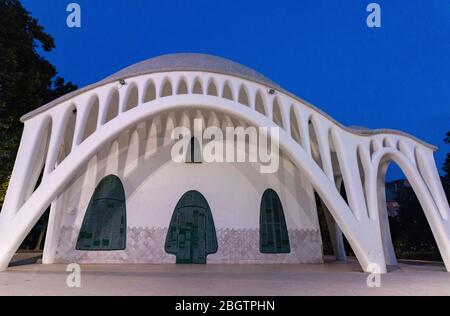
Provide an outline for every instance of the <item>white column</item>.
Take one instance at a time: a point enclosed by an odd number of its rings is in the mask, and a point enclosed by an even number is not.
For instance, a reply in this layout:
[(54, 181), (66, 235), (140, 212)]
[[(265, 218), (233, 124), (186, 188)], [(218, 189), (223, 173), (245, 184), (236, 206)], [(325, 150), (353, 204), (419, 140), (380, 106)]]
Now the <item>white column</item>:
[(62, 216), (62, 212), (61, 205), (63, 201), (63, 194), (57, 198), (51, 203), (46, 236), (42, 262), (45, 264), (51, 264), (55, 263), (55, 258), (58, 241), (59, 236), (60, 232), (60, 224)]
[(49, 174), (53, 171), (56, 166), (57, 159), (60, 154), (60, 150), (64, 140), (65, 128), (70, 117), (70, 115), (74, 114), (70, 111), (71, 107), (70, 104), (60, 107), (52, 116), (52, 129), (45, 166), (44, 172), (43, 179)]
[(36, 164), (36, 161), (40, 153), (41, 149), (39, 145), (42, 143), (43, 134), (48, 126), (48, 117), (44, 116), (41, 116), (25, 122), (24, 130), (22, 136), (8, 188), (0, 217), (0, 225), (5, 223), (5, 220), (14, 216), (14, 215), (24, 203), (30, 186), (30, 176)]
[(354, 141), (342, 138), (342, 132), (338, 132), (336, 129), (332, 129), (331, 134), (338, 159), (341, 172), (345, 186), (348, 203), (358, 220), (369, 217), (362, 184), (361, 177), (358, 166), (357, 153), (357, 147)]
[(380, 168), (377, 179), (377, 188), (378, 192), (377, 196), (378, 208), (378, 214), (380, 223), (381, 235), (383, 244), (384, 252), (386, 263), (388, 265), (394, 266), (398, 265), (395, 250), (393, 244), (390, 228), (389, 219), (386, 200), (386, 196), (385, 179), (389, 164), (385, 163), (378, 168)]
[(91, 110), (91, 95), (82, 95), (76, 100), (77, 110), (77, 118), (75, 127), (72, 147), (72, 151), (81, 143), (85, 132), (86, 126)]

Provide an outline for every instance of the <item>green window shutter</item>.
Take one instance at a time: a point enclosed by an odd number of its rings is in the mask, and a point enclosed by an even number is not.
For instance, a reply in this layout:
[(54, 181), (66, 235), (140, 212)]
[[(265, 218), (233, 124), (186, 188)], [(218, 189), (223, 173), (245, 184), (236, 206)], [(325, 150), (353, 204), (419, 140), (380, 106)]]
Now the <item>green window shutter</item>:
[(126, 205), (125, 194), (122, 183), (118, 177), (111, 175), (104, 178), (99, 184), (95, 190), (85, 214), (77, 242), (76, 249), (79, 250), (103, 251), (114, 250), (124, 250), (126, 246)]
[(281, 202), (277, 193), (273, 189), (269, 189), (264, 192), (261, 202), (260, 211), (260, 253), (290, 253), (290, 245), (288, 232), (283, 209)]

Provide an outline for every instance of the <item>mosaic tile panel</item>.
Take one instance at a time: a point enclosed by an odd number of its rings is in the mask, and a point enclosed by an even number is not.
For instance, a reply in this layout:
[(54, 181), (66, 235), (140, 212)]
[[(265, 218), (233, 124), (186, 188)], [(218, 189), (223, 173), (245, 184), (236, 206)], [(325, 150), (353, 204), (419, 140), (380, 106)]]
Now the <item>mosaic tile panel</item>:
[[(218, 252), (208, 256), (208, 263), (223, 263), (227, 264), (240, 263), (258, 263), (262, 264), (279, 263), (319, 263), (323, 262), (320, 232), (316, 230), (290, 230), (289, 234), (291, 250), (290, 254), (260, 254), (259, 249), (259, 229), (216, 229), (219, 247)], [(174, 255), (167, 254), (164, 249), (164, 244), (168, 228), (127, 227), (127, 246), (125, 251), (77, 251), (75, 248), (80, 228), (66, 226), (62, 228), (56, 254), (56, 262), (61, 263), (75, 262), (82, 263), (175, 263), (176, 259)]]

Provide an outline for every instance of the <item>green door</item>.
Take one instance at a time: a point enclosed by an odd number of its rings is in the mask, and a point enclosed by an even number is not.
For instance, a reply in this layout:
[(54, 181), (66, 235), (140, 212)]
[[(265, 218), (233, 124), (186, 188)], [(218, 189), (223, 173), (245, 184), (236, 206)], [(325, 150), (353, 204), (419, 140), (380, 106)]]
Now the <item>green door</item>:
[(213, 253), (217, 252), (217, 242), (216, 233), (211, 211), (208, 204), (203, 196), (198, 191), (191, 191), (182, 196), (174, 211), (166, 239), (165, 248), (166, 252), (172, 254), (176, 254), (176, 262), (179, 264), (205, 264), (207, 255)]

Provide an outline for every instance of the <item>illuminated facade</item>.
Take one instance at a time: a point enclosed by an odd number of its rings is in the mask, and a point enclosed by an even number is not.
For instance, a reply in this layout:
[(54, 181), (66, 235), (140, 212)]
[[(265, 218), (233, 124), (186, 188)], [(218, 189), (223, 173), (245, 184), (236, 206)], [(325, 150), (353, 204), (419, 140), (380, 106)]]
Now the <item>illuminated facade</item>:
[[(291, 94), (252, 69), (221, 58), (198, 54), (174, 54), (153, 58), (125, 69), (97, 83), (60, 98), (24, 116), (24, 133), (0, 219), (0, 268), (4, 270), (22, 241), (47, 208), (51, 207), (43, 263), (77, 262), (85, 263), (323, 263), (322, 245), (315, 194), (319, 195), (327, 209), (325, 213), (336, 257), (344, 260), (343, 233), (365, 271), (371, 270), (371, 263), (378, 264), (383, 273), (387, 264), (396, 264), (388, 223), (385, 192), (385, 173), (391, 161), (399, 165), (420, 200), (447, 268), (450, 269), (450, 240), (449, 205), (442, 188), (433, 155), (436, 148), (402, 132), (390, 130), (370, 130), (344, 127), (313, 106)], [(279, 127), (280, 162), (277, 172), (264, 174), (260, 172), (258, 163), (193, 163), (176, 163), (171, 158), (172, 130), (180, 125), (191, 129), (196, 118), (206, 127)], [(342, 184), (346, 192), (346, 201), (340, 194)]]

